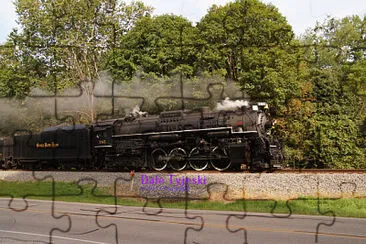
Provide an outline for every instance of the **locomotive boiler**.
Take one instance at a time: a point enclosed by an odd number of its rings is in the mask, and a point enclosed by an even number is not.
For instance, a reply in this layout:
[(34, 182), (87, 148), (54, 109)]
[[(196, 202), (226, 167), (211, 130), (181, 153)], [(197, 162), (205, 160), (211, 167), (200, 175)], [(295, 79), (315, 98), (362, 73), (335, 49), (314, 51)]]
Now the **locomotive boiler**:
[(244, 165), (251, 170), (268, 169), (278, 165), (280, 151), (277, 144), (272, 144), (268, 134), (272, 126), (272, 122), (269, 116), (267, 103), (257, 103), (230, 110), (214, 111), (204, 108), (199, 112), (182, 111), (184, 110), (163, 112), (158, 115), (152, 116), (131, 115), (124, 118), (93, 124), (94, 132), (93, 145), (98, 164), (110, 167), (121, 165), (137, 168), (152, 168), (159, 171), (169, 168), (178, 171), (188, 168), (200, 171), (210, 167), (219, 171), (223, 171), (232, 168), (239, 168)]

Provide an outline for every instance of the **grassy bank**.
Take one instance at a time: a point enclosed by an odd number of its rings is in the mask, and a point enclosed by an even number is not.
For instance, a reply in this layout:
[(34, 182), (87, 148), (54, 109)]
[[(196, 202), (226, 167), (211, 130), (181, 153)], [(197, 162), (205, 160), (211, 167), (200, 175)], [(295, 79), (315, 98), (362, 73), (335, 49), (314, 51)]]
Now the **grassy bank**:
[[(329, 199), (303, 198), (289, 201), (257, 200), (240, 200), (232, 202), (216, 202), (204, 200), (200, 201), (191, 201), (187, 204), (189, 209), (201, 209), (212, 210), (257, 212), (277, 214), (281, 216), (285, 216), (290, 214), (323, 215), (331, 215), (330, 211), (339, 217), (349, 217), (366, 218), (366, 198), (340, 199)], [(30, 199), (37, 199), (76, 202), (108, 204), (114, 204), (115, 200), (111, 195), (113, 191), (109, 188), (98, 188), (93, 191), (92, 185), (84, 185), (81, 189), (74, 183), (68, 183), (58, 182), (54, 185), (50, 182), (8, 182), (0, 181), (0, 197), (11, 197), (19, 198), (26, 197)], [(117, 198), (118, 205), (133, 206), (143, 206), (147, 200), (139, 198)], [(168, 208), (185, 208), (185, 201), (174, 201), (170, 199), (161, 201), (162, 206)], [(149, 201), (148, 207), (158, 207), (157, 203), (153, 201)], [(54, 188), (55, 195), (52, 194)]]

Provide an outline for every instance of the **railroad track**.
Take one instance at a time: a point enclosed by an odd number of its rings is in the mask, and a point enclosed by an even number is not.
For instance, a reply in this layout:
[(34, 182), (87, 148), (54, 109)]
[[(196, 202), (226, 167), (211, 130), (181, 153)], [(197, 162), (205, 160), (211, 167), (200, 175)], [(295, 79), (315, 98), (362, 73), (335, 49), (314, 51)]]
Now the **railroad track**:
[[(366, 169), (357, 170), (353, 170), (347, 169), (349, 170), (327, 169), (279, 169), (271, 171), (253, 172), (256, 173), (268, 173), (279, 174), (294, 173), (298, 173), (321, 174), (344, 173), (353, 174), (351, 173), (360, 174), (366, 174)], [(254, 173), (247, 170), (234, 171), (230, 170), (222, 172), (214, 170), (207, 170), (199, 172), (194, 170), (186, 170), (182, 171), (166, 170), (161, 171), (147, 170), (143, 169), (135, 172), (148, 173), (160, 173), (164, 174), (183, 173), (188, 173), (211, 174), (229, 174), (227, 173), (233, 174)], [(103, 172), (107, 173), (109, 172), (113, 173), (120, 172), (125, 172), (123, 173), (131, 172), (131, 170), (82, 170), (84, 171), (76, 170), (54, 170), (50, 169), (38, 170), (38, 169), (34, 171), (61, 172), (68, 172), (72, 173), (73, 172)], [(19, 172), (24, 172), (31, 171), (33, 170), (12, 169), (10, 170), (0, 170), (0, 171)]]
[(366, 169), (356, 170), (347, 170), (329, 169), (280, 169), (282, 170), (277, 170), (272, 173), (311, 173), (315, 174), (328, 173), (366, 173)]

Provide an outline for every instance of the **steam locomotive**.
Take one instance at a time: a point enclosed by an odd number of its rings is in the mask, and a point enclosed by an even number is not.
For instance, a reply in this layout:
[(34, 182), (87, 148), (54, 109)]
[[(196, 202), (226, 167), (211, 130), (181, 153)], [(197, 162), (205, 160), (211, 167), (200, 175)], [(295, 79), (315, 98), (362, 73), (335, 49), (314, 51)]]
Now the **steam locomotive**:
[(15, 133), (12, 137), (0, 138), (0, 165), (4, 168), (15, 168), (90, 169), (119, 169), (123, 168), (134, 169), (148, 168), (158, 171), (169, 169), (179, 171), (189, 168), (199, 171), (211, 168), (221, 171), (245, 167), (252, 170), (272, 169), (281, 165), (282, 156), (280, 146), (269, 134), (273, 124), (270, 118), (267, 103), (248, 104), (238, 108), (219, 111), (212, 111), (207, 108), (202, 108), (200, 112), (192, 112), (183, 110), (163, 112), (158, 115), (148, 116), (144, 113), (132, 114), (119, 119), (106, 120), (89, 125), (62, 126), (47, 128), (40, 134), (24, 133)]

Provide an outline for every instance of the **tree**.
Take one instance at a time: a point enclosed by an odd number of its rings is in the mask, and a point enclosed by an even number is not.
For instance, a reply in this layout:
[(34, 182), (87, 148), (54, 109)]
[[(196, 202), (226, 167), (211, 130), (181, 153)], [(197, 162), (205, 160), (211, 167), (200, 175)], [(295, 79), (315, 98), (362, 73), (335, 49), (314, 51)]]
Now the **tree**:
[(365, 99), (361, 96), (364, 92), (364, 84), (363, 73), (366, 72), (364, 64), (366, 51), (365, 42), (365, 20), (357, 16), (352, 16), (338, 20), (331, 17), (322, 24), (318, 24), (313, 30), (309, 30), (302, 41), (306, 45), (312, 45), (304, 55), (309, 61), (309, 71), (308, 76), (312, 83), (313, 104), (316, 108), (312, 117), (313, 123), (308, 134), (314, 138), (304, 153), (312, 160), (315, 166), (337, 168), (366, 168), (364, 141), (362, 126), (365, 120)]
[(16, 55), (16, 51), (10, 46), (10, 42), (1, 46), (0, 47), (0, 97), (17, 98), (24, 98), (30, 92), (30, 88), (33, 82), (32, 77), (36, 76), (28, 76), (27, 73), (32, 72), (32, 70), (28, 70), (21, 65), (21, 59)]
[(194, 44), (196, 34), (196, 30), (188, 20), (182, 17), (173, 15), (160, 15), (162, 16), (152, 17), (148, 16), (141, 19), (137, 22), (135, 27), (131, 29), (128, 33), (119, 40), (120, 49), (116, 52), (112, 53), (109, 59), (110, 61), (107, 65), (112, 73), (121, 80), (130, 80), (135, 73), (139, 69), (145, 73), (158, 77), (168, 76), (181, 71), (187, 76), (192, 76), (194, 73), (194, 64), (196, 60), (196, 50)]
[[(144, 6), (141, 2), (134, 2), (129, 5), (125, 3), (120, 3), (116, 0), (82, 0), (78, 1), (62, 0), (45, 0), (41, 1), (27, 0), (17, 0), (15, 3), (18, 16), (18, 22), (21, 31), (12, 31), (9, 40), (14, 43), (22, 58), (22, 65), (30, 67), (38, 73), (41, 78), (36, 85), (45, 87), (55, 94), (66, 88), (80, 86), (81, 82), (94, 82), (99, 76), (101, 70), (103, 57), (111, 48), (115, 48), (117, 38), (124, 35), (134, 24), (140, 18), (150, 14), (152, 8)], [(94, 85), (81, 87), (88, 97), (90, 112), (90, 120), (93, 121), (95, 117), (94, 110)]]
[(290, 45), (293, 41), (293, 34), (291, 26), (287, 23), (286, 19), (279, 13), (277, 8), (272, 5), (267, 5), (255, 0), (238, 0), (221, 7), (213, 5), (206, 16), (198, 23), (197, 27), (201, 34), (201, 47), (198, 60), (200, 69), (213, 71), (218, 70), (225, 70), (226, 77), (239, 82), (244, 92), (249, 95), (252, 99), (258, 100), (262, 99), (270, 102), (276, 107), (283, 105), (298, 91), (296, 77), (296, 58), (297, 50), (292, 48)]

